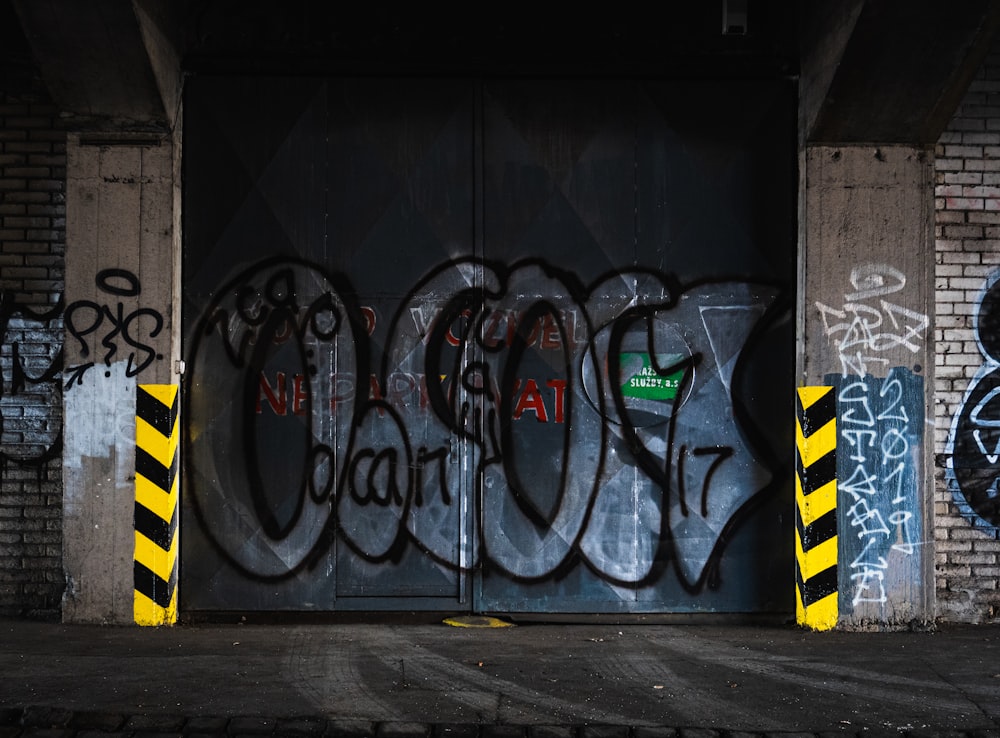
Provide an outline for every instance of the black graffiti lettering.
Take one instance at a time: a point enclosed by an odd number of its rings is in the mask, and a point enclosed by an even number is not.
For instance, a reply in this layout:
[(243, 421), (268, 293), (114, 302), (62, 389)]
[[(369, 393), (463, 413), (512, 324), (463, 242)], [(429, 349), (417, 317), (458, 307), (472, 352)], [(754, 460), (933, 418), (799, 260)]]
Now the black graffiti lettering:
[[(62, 335), (57, 322), (63, 311), (62, 301), (48, 308), (37, 308), (19, 302), (12, 292), (0, 292), (0, 339), (3, 343), (0, 357), (0, 400), (11, 400), (17, 398), (29, 406), (34, 406), (58, 419), (62, 415), (53, 410), (59, 399), (59, 376), (63, 368), (63, 352), (61, 348), (53, 354), (50, 350), (38, 351), (38, 343), (59, 345), (57, 336)], [(51, 428), (31, 434), (32, 438), (20, 440), (9, 431), (18, 421), (0, 409), (0, 471), (5, 470), (11, 465), (36, 469), (40, 476), (46, 464), (58, 457), (63, 445), (62, 423), (54, 422)]]
[[(275, 258), (251, 268), (220, 289), (194, 332), (186, 381), (199, 381), (201, 405), (185, 406), (186, 417), (212, 416), (213, 427), (187, 442), (189, 465), (230, 465), (233, 490), (193, 473), (192, 502), (204, 532), (238, 572), (268, 580), (292, 576), (340, 539), (368, 562), (395, 562), (411, 543), (443, 566), (463, 570), (481, 566), (526, 583), (561, 577), (581, 563), (615, 585), (641, 587), (656, 581), (684, 547), (699, 546), (700, 564), (678, 575), (685, 588), (719, 580), (712, 561), (720, 540), (687, 541), (675, 538), (670, 510), (676, 502), (683, 516), (699, 515), (721, 532), (766, 482), (736, 482), (726, 463), (759, 464), (732, 399), (738, 383), (717, 357), (737, 357), (774, 297), (754, 298), (748, 288), (744, 321), (733, 328), (732, 286), (713, 294), (710, 284), (683, 290), (668, 276), (646, 271), (639, 275), (664, 287), (620, 304), (600, 303), (599, 281), (587, 288), (571, 273), (536, 259), (506, 265), (461, 257), (432, 270), (401, 299), (387, 327), (373, 341), (374, 311), (366, 312), (347, 278), (303, 260)], [(267, 569), (264, 558), (220, 525), (226, 497), (267, 477), (255, 464), (280, 463), (260, 456), (274, 423), (289, 423), (286, 444), (300, 444), (307, 470), (302, 484), (290, 483), (294, 512), (278, 520), (271, 511), (278, 490), (253, 491), (253, 511), (266, 538), (285, 539), (303, 532), (296, 561)], [(631, 492), (650, 498), (652, 548), (646, 565), (608, 559), (588, 537), (600, 534), (601, 514), (616, 514), (608, 479), (627, 465), (639, 469)], [(455, 505), (469, 501), (481, 559), (450, 554), (420, 520), (455, 521)], [(245, 461), (220, 459), (226, 440), (221, 429), (241, 423)], [(243, 401), (229, 402), (231, 375), (246, 375)], [(640, 383), (624, 359), (646, 361)], [(486, 517), (502, 514), (507, 527), (502, 531)], [(617, 451), (612, 467), (608, 457), (613, 437)], [(772, 479), (768, 466), (755, 479)]]
[[(109, 294), (120, 296), (137, 296), (141, 294), (140, 284), (138, 278), (128, 270), (116, 268), (100, 270), (96, 276), (95, 281), (99, 289)], [(120, 280), (121, 284), (115, 284), (116, 280)]]
[(216, 334), (221, 338), (221, 343), (232, 366), (241, 369), (245, 364), (247, 353), (253, 334), (248, 331), (243, 333), (236, 338), (235, 343), (229, 333), (229, 313), (225, 310), (220, 309), (213, 312), (205, 322), (201, 330), (205, 336)]
[(94, 362), (88, 362), (83, 364), (70, 367), (66, 367), (65, 371), (69, 374), (69, 376), (65, 384), (65, 389), (70, 389), (74, 384), (78, 385), (82, 385), (84, 376), (87, 371), (94, 366)]
[(677, 485), (678, 497), (682, 516), (687, 517), (688, 511), (685, 477), (685, 459), (687, 455), (687, 448), (683, 443), (680, 447), (676, 464), (678, 480)]
[(122, 329), (122, 334), (125, 341), (138, 351), (129, 354), (126, 372), (126, 377), (134, 377), (143, 371), (156, 359), (163, 358), (148, 344), (138, 341), (133, 334), (133, 324), (145, 317), (152, 320), (154, 326), (146, 333), (150, 339), (158, 336), (163, 326), (163, 317), (159, 312), (149, 308), (139, 308), (124, 319)]
[[(277, 350), (289, 356), (293, 366), (299, 369), (295, 376), (302, 377), (308, 364), (308, 351), (304, 337), (311, 320), (309, 313), (300, 323), (295, 301), (293, 276), (282, 272), (270, 283), (267, 293), (274, 301), (265, 321), (257, 327), (256, 336), (246, 369), (242, 373), (242, 392), (244, 407), (256, 407), (260, 401), (261, 375)], [(301, 518), (308, 496), (317, 497), (314, 480), (316, 469), (308, 467), (298, 471), (300, 478), (278, 481), (263, 473), (268, 457), (262, 454), (257, 427), (263, 418), (251, 413), (242, 429), (244, 455), (249, 461), (247, 471), (249, 494), (255, 511), (266, 534), (277, 541), (286, 538)], [(303, 460), (315, 461), (315, 450), (312, 446), (312, 418), (305, 410), (312, 405), (312, 384), (298, 380), (294, 382), (292, 414), (303, 418), (305, 424), (300, 435), (308, 445), (303, 451)], [(275, 399), (282, 415), (287, 413), (286, 395), (280, 390), (284, 377), (279, 377), (279, 385), (280, 400)], [(284, 504), (290, 497), (293, 503), (289, 512)]]
[[(389, 448), (377, 451), (370, 449), (359, 450), (352, 462), (352, 477), (351, 496), (356, 502), (362, 505), (371, 503), (385, 507), (391, 504), (402, 505), (404, 501), (402, 492), (398, 483), (399, 461), (397, 449)], [(363, 480), (363, 484), (358, 484), (359, 478)]]
[(292, 271), (287, 268), (276, 272), (267, 280), (266, 293), (269, 303), (277, 308), (284, 308), (291, 314), (295, 314), (298, 310), (296, 299), (295, 277)]
[[(517, 376), (527, 351), (535, 343), (541, 324), (551, 320), (556, 308), (550, 301), (538, 301), (523, 312), (511, 344), (501, 380), (500, 417), (517, 419), (527, 410), (532, 410), (539, 422), (546, 422), (547, 416), (535, 380), (527, 379), (523, 392), (518, 392), (520, 382)], [(511, 495), (527, 520), (540, 527), (548, 527), (556, 517), (563, 502), (565, 491), (565, 473), (561, 476), (555, 504), (551, 510), (545, 511), (538, 506), (521, 474), (522, 465), (513, 462), (509, 454), (504, 454), (502, 449), (514, 449), (514, 424), (501, 422), (500, 435), (501, 456), (504, 460), (504, 473)], [(568, 357), (564, 357), (561, 366), (557, 366), (562, 376), (572, 376)], [(560, 452), (564, 459), (567, 454), (568, 434), (564, 429)], [(517, 404), (512, 407), (512, 399), (515, 395), (519, 397)], [(557, 342), (560, 347), (565, 344)]]
[(433, 450), (422, 447), (417, 452), (416, 482), (416, 492), (414, 504), (420, 508), (424, 503), (424, 483), (427, 477), (425, 470), (429, 466), (436, 465), (438, 483), (437, 487), (442, 503), (449, 506), (452, 502), (452, 495), (445, 482), (445, 473), (449, 450), (443, 447)]
[[(96, 331), (103, 321), (104, 310), (98, 303), (80, 300), (73, 303), (66, 309), (64, 319), (68, 332), (79, 341), (78, 351), (84, 356), (88, 356), (90, 352), (89, 347), (83, 338)], [(83, 326), (77, 324), (77, 313), (83, 311), (92, 311), (91, 321)]]
[[(104, 333), (100, 337), (100, 344), (105, 350), (102, 361), (109, 370), (119, 350), (119, 339), (133, 349), (127, 354), (125, 373), (127, 377), (137, 376), (155, 361), (163, 358), (148, 341), (157, 337), (164, 326), (164, 319), (160, 311), (147, 307), (139, 307), (127, 313), (125, 304), (120, 301), (113, 305), (102, 304), (91, 300), (79, 300), (68, 305), (63, 316), (67, 332), (76, 339), (78, 352), (85, 357), (90, 356), (90, 349), (85, 338), (103, 329)], [(141, 286), (139, 280), (133, 273), (123, 269), (105, 269), (98, 273), (94, 281), (98, 289), (110, 295), (121, 297), (141, 297)], [(71, 387), (74, 379), (81, 384), (83, 375), (95, 362), (90, 362), (73, 367), (74, 374), (66, 384), (66, 390)]]
[(312, 473), (309, 478), (309, 491), (310, 497), (315, 504), (322, 504), (328, 500), (335, 484), (335, 475), (334, 471), (335, 455), (332, 448), (324, 444), (319, 444), (312, 449), (311, 458)]
[(702, 517), (707, 517), (709, 513), (709, 490), (711, 486), (712, 477), (721, 464), (733, 455), (733, 449), (728, 447), (702, 447), (689, 449), (683, 443), (679, 449), (677, 460), (677, 487), (682, 516), (688, 516), (686, 484), (686, 459), (688, 455), (694, 457), (715, 456), (703, 474), (700, 497), (700, 510)]
[(711, 447), (707, 448), (694, 448), (691, 453), (695, 456), (715, 455), (715, 459), (711, 463), (704, 476), (704, 480), (702, 485), (701, 504), (701, 513), (703, 517), (708, 517), (708, 493), (711, 483), (712, 477), (722, 463), (733, 455), (733, 449), (728, 447)]
[(486, 352), (498, 352), (509, 343), (509, 338), (503, 333), (497, 334), (501, 331), (503, 322), (512, 327), (510, 318), (497, 310), (481, 313), (477, 335), (477, 343)]
[(61, 359), (57, 359), (44, 368), (40, 374), (34, 375), (30, 374), (24, 365), (24, 361), (21, 356), (20, 344), (16, 342), (11, 344), (11, 378), (8, 391), (12, 394), (17, 394), (25, 390), (30, 385), (37, 385), (52, 382), (61, 371)]
[[(259, 291), (248, 285), (243, 285), (237, 289), (236, 307), (237, 313), (246, 324), (250, 326), (260, 325), (267, 320), (270, 310), (265, 304)], [(225, 321), (221, 323), (225, 327), (229, 321)], [(225, 315), (224, 311), (220, 311), (221, 315)]]
[(329, 294), (324, 294), (310, 305), (306, 313), (306, 318), (313, 333), (320, 341), (329, 341), (337, 334), (341, 327), (342, 315)]

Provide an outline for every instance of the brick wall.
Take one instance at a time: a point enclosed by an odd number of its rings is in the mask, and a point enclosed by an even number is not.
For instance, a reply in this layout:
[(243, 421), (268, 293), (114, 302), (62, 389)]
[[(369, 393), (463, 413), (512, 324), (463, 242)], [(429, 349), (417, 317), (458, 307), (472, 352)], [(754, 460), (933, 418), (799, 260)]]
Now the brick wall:
[(0, 615), (58, 619), (64, 582), (62, 570), (62, 408), (59, 375), (62, 341), (63, 260), (65, 244), (65, 199), (66, 135), (60, 130), (58, 113), (42, 91), (3, 92), (0, 87), (0, 327), (0, 565)]
[[(1000, 521), (975, 513), (951, 469), (955, 439), (962, 433), (975, 442), (968, 425), (955, 426), (956, 416), (961, 414), (967, 392), (985, 382), (1000, 382), (1000, 377), (982, 376), (996, 365), (987, 363), (977, 340), (976, 325), (984, 289), (992, 275), (1000, 273), (1000, 45), (996, 47), (982, 67), (936, 148), (935, 183), (936, 224), (935, 363), (936, 378), (935, 419), (936, 484), (934, 501), (937, 611), (942, 620), (976, 622), (1000, 619)], [(986, 450), (993, 451), (996, 430), (983, 425), (978, 439)], [(996, 475), (1000, 467), (992, 468), (986, 453), (979, 459), (988, 475)], [(980, 415), (1000, 420), (1000, 403), (995, 411), (992, 405)]]

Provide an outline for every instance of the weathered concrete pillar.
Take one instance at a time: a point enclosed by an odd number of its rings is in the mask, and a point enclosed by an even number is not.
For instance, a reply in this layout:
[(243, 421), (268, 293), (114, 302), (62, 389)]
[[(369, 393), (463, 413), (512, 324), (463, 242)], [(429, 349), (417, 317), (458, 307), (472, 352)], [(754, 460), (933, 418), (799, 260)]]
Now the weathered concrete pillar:
[(929, 412), (933, 383), (932, 327), (933, 303), (933, 168), (931, 155), (922, 148), (909, 146), (806, 146), (801, 156), (799, 322), (799, 385), (833, 385), (837, 400), (837, 487), (839, 626), (847, 628), (895, 627), (933, 619), (933, 415)]
[(179, 281), (178, 168), (177, 148), (168, 137), (90, 133), (69, 136), (67, 144), (67, 219), (64, 399), (65, 424), (64, 475), (64, 568), (67, 580), (62, 613), (65, 622), (133, 623), (134, 482), (135, 396), (137, 383), (175, 383), (179, 346), (179, 299), (174, 298)]

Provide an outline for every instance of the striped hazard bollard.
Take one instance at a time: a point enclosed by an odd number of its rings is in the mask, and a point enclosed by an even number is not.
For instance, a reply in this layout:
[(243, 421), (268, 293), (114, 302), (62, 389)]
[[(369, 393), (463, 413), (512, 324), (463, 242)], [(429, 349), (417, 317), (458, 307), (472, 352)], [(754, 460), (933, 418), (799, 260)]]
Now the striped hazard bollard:
[(817, 630), (832, 629), (838, 623), (838, 568), (836, 450), (837, 443), (835, 394), (833, 386), (801, 387), (798, 392), (796, 433), (797, 455), (796, 496), (796, 618), (798, 624)]
[(178, 526), (178, 385), (148, 385), (137, 386), (136, 413), (136, 448), (135, 452), (136, 482), (134, 522), (135, 532), (134, 570), (134, 620), (139, 625), (173, 625), (177, 620)]

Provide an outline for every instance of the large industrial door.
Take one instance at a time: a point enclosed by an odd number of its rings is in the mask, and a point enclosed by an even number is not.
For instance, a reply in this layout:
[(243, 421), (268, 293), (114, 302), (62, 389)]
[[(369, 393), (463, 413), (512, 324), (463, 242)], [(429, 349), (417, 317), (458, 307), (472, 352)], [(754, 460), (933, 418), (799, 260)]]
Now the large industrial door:
[(181, 599), (186, 610), (456, 609), (501, 612), (788, 612), (793, 601), (789, 458), (793, 340), (789, 310), (794, 278), (794, 101), (787, 83), (692, 84), (613, 81), (429, 81), (193, 78), (187, 87), (184, 156), (185, 426)]

